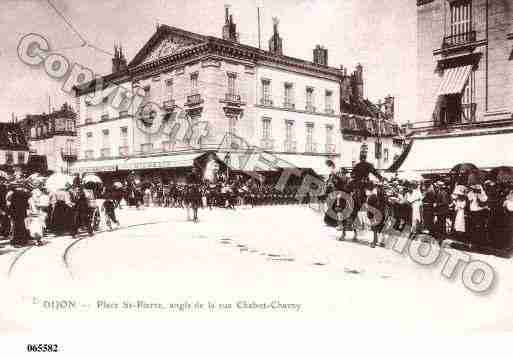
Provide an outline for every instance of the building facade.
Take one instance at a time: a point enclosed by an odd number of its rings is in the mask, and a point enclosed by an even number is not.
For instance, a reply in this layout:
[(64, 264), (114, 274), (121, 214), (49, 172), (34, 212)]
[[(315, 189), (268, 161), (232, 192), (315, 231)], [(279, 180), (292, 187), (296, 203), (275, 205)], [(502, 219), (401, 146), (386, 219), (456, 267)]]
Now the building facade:
[(77, 158), (77, 151), (76, 116), (70, 105), (64, 104), (59, 110), (55, 110), (48, 114), (42, 114), (28, 115), (18, 122), (27, 140), (30, 150), (31, 157), (46, 158), (47, 171), (68, 173), (72, 164)]
[(5, 170), (11, 170), (13, 166), (18, 166), (24, 169), (28, 161), (29, 149), (25, 136), (19, 124), (12, 122), (0, 122), (0, 169)]
[[(367, 152), (367, 161), (373, 164), (376, 169), (383, 170), (388, 169), (403, 151), (405, 141), (404, 132), (394, 119), (394, 98), (390, 96), (375, 104), (368, 100), (363, 98), (361, 92), (357, 91), (342, 99), (341, 104), (342, 115), (341, 120), (342, 143), (340, 163), (342, 167), (351, 168), (360, 160), (360, 152)], [(362, 76), (360, 67), (352, 76)]]
[[(417, 0), (418, 36), (417, 117), (415, 122), (409, 124), (408, 129), (414, 140), (411, 152), (401, 169), (425, 171), (448, 171), (451, 166), (461, 162), (471, 162), (483, 168), (490, 168), (496, 165), (513, 165), (513, 158), (501, 149), (511, 141), (513, 128), (513, 69), (512, 65), (513, 53), (513, 11), (511, 1), (495, 0)], [(426, 153), (436, 153), (433, 151), (446, 151), (437, 161), (427, 158)]]
[[(278, 31), (278, 20), (274, 20), (274, 31), (267, 51), (239, 43), (235, 24), (227, 9), (222, 39), (193, 33), (164, 25), (159, 26), (155, 33), (129, 64), (124, 57), (121, 49), (116, 48), (112, 74), (76, 88), (76, 102), (78, 142), (78, 160), (72, 168), (78, 172), (116, 172), (126, 170), (162, 170), (186, 167), (193, 155), (209, 150), (216, 150), (221, 159), (229, 153), (232, 167), (242, 169), (248, 146), (275, 155), (292, 166), (324, 171), (326, 158), (338, 162), (342, 139), (340, 135), (340, 96), (341, 84), (347, 76), (342, 69), (328, 66), (328, 51), (319, 45), (313, 51), (313, 61), (300, 60), (283, 54), (283, 40)], [(136, 94), (143, 99), (134, 106)]]

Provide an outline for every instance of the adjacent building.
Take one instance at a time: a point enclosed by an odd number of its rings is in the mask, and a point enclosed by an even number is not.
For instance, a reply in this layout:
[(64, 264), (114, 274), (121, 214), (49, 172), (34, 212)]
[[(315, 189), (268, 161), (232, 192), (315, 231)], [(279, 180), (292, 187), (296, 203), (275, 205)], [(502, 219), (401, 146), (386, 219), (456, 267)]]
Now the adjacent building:
[(31, 157), (35, 158), (46, 163), (46, 170), (53, 172), (69, 172), (71, 165), (77, 158), (77, 137), (75, 124), (76, 116), (70, 105), (66, 103), (59, 109), (47, 114), (36, 114), (28, 115), (18, 122), (29, 145)]
[(427, 172), (445, 172), (458, 163), (471, 162), (484, 169), (502, 165), (513, 165), (513, 155), (507, 149), (513, 137), (513, 20), (513, 9), (510, 1), (496, 0), (417, 0), (418, 36), (417, 117), (415, 122), (409, 124), (408, 129), (413, 139), (409, 153), (400, 169)]
[(10, 171), (15, 165), (24, 169), (28, 161), (29, 149), (27, 142), (21, 127), (17, 123), (11, 122), (0, 122), (0, 169)]

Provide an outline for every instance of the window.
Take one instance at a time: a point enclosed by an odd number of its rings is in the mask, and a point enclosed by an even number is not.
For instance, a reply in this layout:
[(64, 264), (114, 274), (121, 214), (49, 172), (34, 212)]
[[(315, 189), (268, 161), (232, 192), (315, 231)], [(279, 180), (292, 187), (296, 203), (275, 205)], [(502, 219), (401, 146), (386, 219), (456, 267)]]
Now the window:
[(454, 45), (455, 44), (472, 40), (469, 36), (471, 31), (471, 1), (465, 0), (451, 2), (450, 7), (451, 42), (450, 45)]
[(5, 155), (6, 157), (6, 164), (13, 164), (13, 153), (9, 151), (7, 151)]
[(475, 118), (475, 104), (473, 100), (475, 91), (474, 86), (475, 86), (474, 75), (475, 75), (474, 71), (471, 71), (469, 78), (463, 90), (462, 95), (461, 101), (462, 113), (462, 122), (467, 123), (474, 122)]
[(313, 140), (314, 124), (312, 123), (307, 123), (306, 126), (306, 152), (315, 152)]
[(228, 88), (228, 94), (231, 95), (237, 95), (236, 84), (237, 75), (234, 73), (229, 73), (227, 74)]
[(326, 144), (333, 144), (333, 125), (326, 125)]
[(267, 105), (270, 106), (272, 105), (271, 94), (271, 81), (267, 79), (262, 79), (262, 97), (261, 101), (263, 105)]
[(126, 126), (120, 128), (120, 143), (122, 147), (127, 147), (128, 145), (128, 129)]
[(292, 141), (294, 138), (294, 122), (289, 120), (290, 121), (286, 121), (286, 126), (285, 130), (286, 140), (288, 141)]
[(168, 100), (172, 100), (173, 98), (173, 79), (167, 79), (165, 83), (166, 89), (166, 99)]
[(92, 132), (87, 132), (86, 137), (86, 149), (88, 150), (92, 150), (93, 148), (93, 136)]
[(25, 154), (22, 152), (18, 152), (18, 164), (24, 164), (25, 162)]
[(263, 135), (262, 138), (265, 139), (270, 139), (272, 138), (271, 133), (271, 119), (269, 118), (263, 118), (262, 122), (263, 128), (262, 126), (263, 131)]
[(110, 130), (106, 129), (102, 131), (102, 148), (108, 148), (110, 146), (109, 131)]
[(328, 90), (325, 93), (325, 109), (327, 113), (333, 113), (333, 92)]
[(66, 130), (71, 132), (75, 131), (74, 121), (72, 119), (68, 119), (67, 121), (66, 119)]
[(383, 152), (384, 162), (388, 162), (389, 160), (389, 149), (387, 148), (385, 148)]
[(310, 112), (314, 112), (315, 111), (314, 102), (314, 89), (311, 87), (307, 87), (306, 90), (306, 110)]
[(287, 108), (294, 108), (294, 103), (293, 84), (291, 83), (285, 83), (284, 88), (284, 107)]
[(30, 136), (33, 138), (37, 137), (36, 136), (36, 128), (34, 127), (33, 126), (30, 130)]
[(198, 93), (198, 79), (199, 75), (196, 71), (196, 73), (191, 74), (190, 78), (191, 84), (190, 82), (191, 90), (191, 95), (199, 94)]

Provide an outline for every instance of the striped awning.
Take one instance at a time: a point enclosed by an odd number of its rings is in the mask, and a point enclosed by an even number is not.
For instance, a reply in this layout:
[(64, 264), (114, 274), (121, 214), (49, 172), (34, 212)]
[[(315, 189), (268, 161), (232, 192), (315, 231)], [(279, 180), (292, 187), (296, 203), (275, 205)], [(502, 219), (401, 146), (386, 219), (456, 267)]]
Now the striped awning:
[(467, 66), (455, 67), (446, 69), (443, 74), (443, 78), (437, 93), (438, 96), (445, 95), (458, 94), (462, 92), (472, 69), (472, 65), (465, 65)]

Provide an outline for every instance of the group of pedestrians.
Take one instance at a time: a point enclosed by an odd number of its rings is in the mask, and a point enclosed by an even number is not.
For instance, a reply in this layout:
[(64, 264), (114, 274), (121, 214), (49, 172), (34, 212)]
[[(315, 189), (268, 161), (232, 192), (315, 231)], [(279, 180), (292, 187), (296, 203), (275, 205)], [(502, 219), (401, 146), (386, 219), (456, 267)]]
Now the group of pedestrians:
[(328, 204), (325, 220), (326, 225), (335, 227), (342, 232), (340, 239), (345, 240), (347, 230), (354, 231), (353, 239), (358, 240), (357, 229), (367, 226), (373, 233), (372, 247), (383, 244), (380, 234), (388, 223), (396, 231), (407, 233), (411, 240), (430, 238), (441, 243), (448, 239), (456, 246), (481, 252), (507, 254), (513, 251), (513, 182), (503, 181), (499, 182), (490, 177), (477, 182), (472, 173), (450, 173), (446, 176), (433, 177), (429, 179), (402, 179), (398, 176), (386, 179), (382, 177), (362, 154), (361, 162), (355, 166), (350, 174), (342, 170), (337, 171), (332, 161), (326, 162), (331, 172), (326, 183), (326, 199), (330, 193), (339, 193)]

